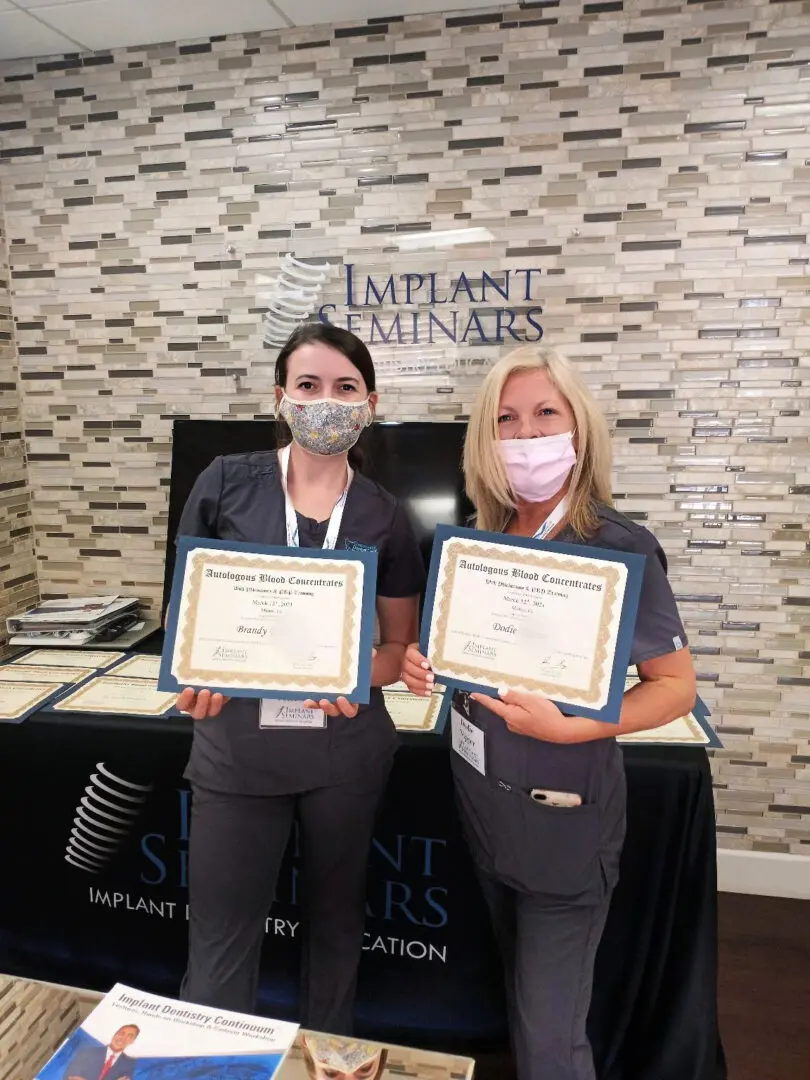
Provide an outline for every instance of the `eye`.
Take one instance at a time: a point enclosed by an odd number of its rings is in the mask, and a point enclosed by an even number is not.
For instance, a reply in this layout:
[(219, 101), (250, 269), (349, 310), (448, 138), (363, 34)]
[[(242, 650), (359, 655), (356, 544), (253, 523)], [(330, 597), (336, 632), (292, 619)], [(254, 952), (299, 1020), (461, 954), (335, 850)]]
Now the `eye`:
[(348, 393), (356, 392), (357, 388), (353, 383), (345, 383), (340, 386), (341, 392)]
[(513, 414), (503, 413), (498, 416), (498, 423), (505, 423), (510, 421), (514, 419)]
[(556, 410), (550, 407), (546, 407), (539, 410), (541, 416), (549, 416), (556, 415)]
[(302, 380), (297, 384), (297, 388), (306, 391), (310, 391), (315, 389), (315, 384), (310, 380)]

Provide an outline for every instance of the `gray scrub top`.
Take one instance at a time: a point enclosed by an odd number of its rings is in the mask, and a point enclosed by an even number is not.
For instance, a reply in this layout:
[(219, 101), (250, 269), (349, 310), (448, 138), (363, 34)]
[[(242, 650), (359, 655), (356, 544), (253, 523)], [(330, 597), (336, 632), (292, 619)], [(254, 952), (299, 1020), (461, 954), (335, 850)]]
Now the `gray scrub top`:
[[(521, 891), (557, 896), (569, 901), (594, 902), (618, 879), (618, 864), (624, 834), (625, 788), (622, 752), (613, 738), (571, 745), (549, 743), (511, 732), (500, 718), (462, 693), (456, 693), (453, 706), (484, 732), (488, 775), (485, 779), (456, 753), (451, 754), (463, 824), (475, 861), (484, 872)], [(667, 562), (663, 551), (652, 533), (609, 507), (599, 505), (599, 531), (584, 541), (567, 526), (556, 539), (595, 547), (644, 554), (646, 561), (631, 652), (632, 665), (677, 651), (688, 643), (667, 576)], [(580, 794), (584, 805), (571, 809), (539, 805), (528, 798), (532, 788)]]
[[(328, 718), (324, 729), (284, 730), (260, 729), (258, 700), (232, 699), (217, 717), (195, 722), (191, 755), (185, 775), (192, 783), (217, 792), (258, 796), (292, 794), (378, 775), (394, 753), (397, 737), (379, 688), (373, 688), (370, 702), (353, 718)], [(177, 531), (179, 535), (286, 547), (285, 502), (276, 452), (258, 452), (219, 457), (199, 475), (185, 506)], [(411, 597), (423, 593), (425, 578), (424, 564), (410, 523), (401, 504), (382, 487), (356, 472), (347, 496), (336, 548), (373, 547), (378, 553), (377, 595), (387, 597)], [(298, 514), (300, 547), (322, 547), (328, 522), (319, 523)]]

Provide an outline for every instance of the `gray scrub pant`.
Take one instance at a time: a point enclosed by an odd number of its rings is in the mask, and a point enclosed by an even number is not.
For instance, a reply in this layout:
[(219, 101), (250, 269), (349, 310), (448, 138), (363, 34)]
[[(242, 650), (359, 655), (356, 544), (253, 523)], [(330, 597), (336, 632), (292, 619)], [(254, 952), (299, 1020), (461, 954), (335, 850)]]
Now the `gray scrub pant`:
[(358, 971), (365, 927), (366, 877), (369, 851), (387, 776), (377, 770), (372, 778), (291, 795), (252, 796), (218, 793), (193, 785), (189, 862), (189, 961), (180, 996), (187, 1002), (251, 1014), (256, 1009), (265, 921), (274, 898), (280, 867), (296, 815), (300, 827), (302, 899), (304, 920), (301, 1022), (311, 1029), (342, 1035), (351, 1034)]
[(592, 987), (595, 959), (610, 904), (610, 892), (595, 904), (577, 905), (559, 897), (521, 893), (480, 872), (479, 878), (492, 919), (504, 968), (511, 1037), (519, 1080), (595, 1080), (596, 1075), (586, 1030)]

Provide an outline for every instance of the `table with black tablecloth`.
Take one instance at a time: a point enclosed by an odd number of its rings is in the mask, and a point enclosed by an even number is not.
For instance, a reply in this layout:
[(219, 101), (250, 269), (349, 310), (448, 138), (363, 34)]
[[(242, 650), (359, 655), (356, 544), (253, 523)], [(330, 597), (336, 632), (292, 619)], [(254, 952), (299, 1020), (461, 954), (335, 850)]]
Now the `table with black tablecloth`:
[[(120, 980), (152, 992), (176, 995), (185, 962), (189, 793), (181, 776), (190, 744), (190, 719), (144, 719), (39, 712), (20, 725), (0, 724), (0, 972), (101, 990)], [(707, 756), (700, 748), (624, 747), (629, 793), (628, 826), (622, 873), (598, 958), (591, 1027), (601, 1080), (719, 1080), (726, 1075), (716, 1029), (716, 864), (713, 798)], [(498, 963), (487, 918), (454, 812), (448, 746), (440, 736), (406, 736), (397, 758), (370, 862), (368, 929), (357, 1008), (358, 1032), (370, 1037), (477, 1055), (506, 1045), (506, 1025)], [(268, 925), (261, 992), (261, 1011), (280, 1018), (295, 1017), (300, 932), (295, 844), (293, 840)], [(108, 821), (94, 873), (64, 858), (73, 828), (84, 820)]]

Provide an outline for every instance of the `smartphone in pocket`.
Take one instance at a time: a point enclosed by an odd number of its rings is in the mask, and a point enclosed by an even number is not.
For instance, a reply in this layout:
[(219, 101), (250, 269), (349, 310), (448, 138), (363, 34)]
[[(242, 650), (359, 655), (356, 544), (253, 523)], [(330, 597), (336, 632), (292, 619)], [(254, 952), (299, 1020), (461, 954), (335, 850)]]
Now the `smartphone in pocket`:
[(544, 789), (532, 789), (530, 793), (531, 800), (544, 805), (555, 807), (570, 808), (578, 807), (582, 805), (582, 798), (578, 794), (566, 792), (548, 790)]

